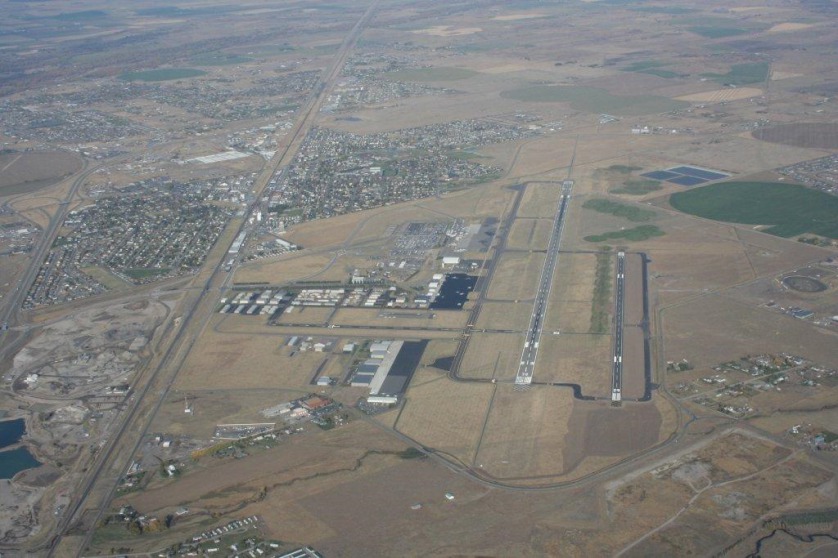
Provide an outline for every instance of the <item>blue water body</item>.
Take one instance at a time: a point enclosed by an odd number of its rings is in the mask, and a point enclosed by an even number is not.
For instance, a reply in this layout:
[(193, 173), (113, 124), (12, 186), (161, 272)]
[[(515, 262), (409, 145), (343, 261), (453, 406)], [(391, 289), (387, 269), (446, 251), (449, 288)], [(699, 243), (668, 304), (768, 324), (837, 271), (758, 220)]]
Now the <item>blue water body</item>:
[(7, 451), (0, 452), (0, 479), (11, 479), (19, 472), (24, 470), (40, 466), (42, 464), (34, 458), (27, 448), (21, 447), (16, 449)]
[(0, 449), (17, 443), (22, 437), (25, 432), (25, 423), (23, 418), (19, 419), (0, 422)]

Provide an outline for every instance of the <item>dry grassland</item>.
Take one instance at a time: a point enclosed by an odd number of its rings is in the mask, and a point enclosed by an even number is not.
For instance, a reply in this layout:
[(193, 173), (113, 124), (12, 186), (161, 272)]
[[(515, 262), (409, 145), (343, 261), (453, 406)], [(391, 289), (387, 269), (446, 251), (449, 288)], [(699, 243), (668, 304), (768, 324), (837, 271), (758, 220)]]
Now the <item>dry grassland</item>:
[(584, 253), (562, 253), (559, 257), (545, 320), (545, 330), (551, 331), (558, 330), (563, 332), (586, 333), (590, 330), (592, 304), (596, 271), (596, 255)]
[[(562, 170), (564, 174), (557, 175), (554, 179), (561, 180), (566, 176), (566, 168), (570, 163), (573, 152), (574, 140), (550, 135), (526, 141), (520, 144), (514, 160), (514, 165), (508, 169), (508, 177), (540, 177), (544, 174)], [(552, 187), (560, 190), (561, 184), (556, 184)]]
[[(332, 337), (339, 333), (344, 336), (349, 336), (353, 338), (378, 339), (382, 338), (382, 330), (378, 329), (348, 328), (343, 331), (325, 327), (307, 327), (303, 328), (292, 326), (272, 326), (267, 330), (272, 334), (283, 336), (297, 336)], [(428, 330), (419, 332), (414, 330), (395, 330), (386, 330), (386, 338), (401, 339), (451, 339), (457, 332)], [(244, 330), (242, 331), (258, 331), (254, 327), (253, 330)]]
[(624, 399), (639, 398), (644, 395), (645, 380), (644, 379), (644, 366), (645, 362), (643, 341), (644, 337), (643, 330), (639, 327), (635, 327), (630, 326), (624, 328), (624, 336), (622, 360), (623, 364), (622, 385), (622, 395)]
[(553, 219), (558, 207), (558, 200), (561, 193), (561, 185), (557, 183), (532, 183), (527, 186), (517, 213), (517, 217), (544, 218)]
[(487, 294), (488, 298), (506, 301), (532, 299), (535, 295), (539, 278), (543, 267), (545, 257), (544, 253), (526, 253), (506, 252), (501, 255)]
[(552, 220), (548, 219), (515, 219), (507, 238), (506, 248), (514, 250), (546, 250), (549, 240), (550, 233), (552, 229)]
[[(695, 500), (686, 512), (679, 516), (676, 520), (635, 547), (626, 556), (648, 556), (651, 551), (667, 554), (693, 554), (715, 548), (720, 550), (735, 540), (737, 535), (753, 524), (754, 518), (763, 517), (773, 510), (780, 508), (832, 478), (834, 474), (812, 465), (801, 458), (782, 463), (773, 468), (762, 471), (755, 476), (735, 483), (705, 491)], [(727, 529), (720, 530), (721, 525)]]
[[(642, 285), (643, 273), (641, 256), (634, 254), (626, 254), (625, 276), (624, 319), (624, 325), (630, 325), (639, 324), (643, 318), (643, 294)], [(616, 286), (611, 289), (612, 299), (613, 299)]]
[(466, 463), (470, 463), (478, 444), (484, 419), (486, 415), (494, 386), (493, 384), (453, 382), (446, 377), (425, 369), (419, 369), (406, 395), (406, 403), (395, 426), (397, 430), (426, 446), (448, 453)]
[(445, 37), (469, 35), (481, 32), (484, 29), (477, 27), (460, 27), (456, 28), (448, 25), (439, 25), (424, 29), (412, 31), (412, 33), (434, 36)]
[(541, 339), (534, 377), (537, 381), (571, 383), (580, 384), (584, 395), (601, 396), (609, 396), (611, 388), (611, 375), (612, 351), (610, 335), (577, 335), (571, 334), (545, 335)]
[(476, 324), (475, 325), (476, 329), (514, 329), (522, 333), (527, 329), (532, 312), (532, 304), (523, 302), (519, 303), (509, 302), (484, 302)]
[(566, 450), (565, 439), (572, 410), (576, 404), (569, 390), (535, 387), (524, 393), (514, 391), (511, 384), (496, 384), (497, 389), (476, 460), (476, 465), (497, 478), (506, 479), (544, 475), (557, 475), (563, 473), (562, 456)]
[(838, 354), (835, 350), (834, 336), (818, 329), (803, 321), (772, 311), (741, 304), (731, 298), (712, 294), (663, 310), (663, 327), (665, 343), (665, 358), (670, 361), (685, 358), (697, 368), (708, 367), (749, 354), (788, 352), (805, 357), (830, 367), (838, 367)]
[[(267, 418), (260, 414), (261, 410), (269, 408), (283, 402), (292, 400), (309, 392), (305, 389), (295, 390), (270, 389), (266, 388), (238, 389), (178, 390), (173, 392), (162, 406), (152, 424), (152, 432), (163, 432), (176, 436), (185, 436), (205, 440), (212, 438), (215, 424), (231, 424), (273, 422), (278, 422), (278, 418)], [(187, 401), (194, 412), (185, 414), (184, 407)]]
[[(283, 325), (288, 324), (307, 324), (324, 325), (335, 310), (331, 307), (292, 306), (290, 313), (286, 310), (280, 317), (278, 323)], [(252, 317), (231, 315), (230, 319), (244, 320)], [(224, 330), (228, 331), (233, 329), (230, 324), (225, 324)]]
[(523, 347), (523, 335), (497, 334), (473, 334), (470, 341), (459, 371), (459, 375), (464, 378), (496, 378), (500, 381), (513, 379), (517, 372), (518, 365)]
[(761, 89), (753, 87), (743, 87), (741, 88), (727, 88), (679, 96), (674, 99), (678, 100), (701, 103), (715, 103), (735, 101), (746, 99), (762, 95), (763, 91)]
[[(210, 457), (205, 458), (176, 481), (160, 488), (129, 495), (117, 500), (117, 505), (127, 502), (146, 513), (153, 513), (175, 506), (185, 505), (200, 509), (220, 511), (231, 508), (252, 497), (262, 488), (267, 488), (269, 495), (282, 495), (291, 500), (310, 494), (312, 490), (320, 491), (351, 478), (353, 473), (336, 473), (334, 477), (320, 478), (316, 483), (298, 482), (287, 487), (281, 485), (294, 479), (309, 477), (314, 474), (350, 469), (365, 452), (356, 442), (367, 437), (367, 447), (379, 447), (390, 450), (396, 448), (369, 425), (362, 422), (354, 422), (341, 428), (326, 432), (316, 429), (309, 433), (284, 439), (277, 447), (259, 452), (239, 460), (229, 458), (218, 461)], [(383, 466), (393, 458), (384, 455), (377, 463), (374, 458), (368, 465), (373, 467), (361, 470), (360, 474), (372, 473), (376, 467)]]
[(789, 22), (785, 22), (773, 26), (766, 31), (768, 33), (786, 32), (791, 31), (796, 31), (806, 29), (813, 27), (813, 24), (799, 23)]
[(332, 254), (304, 254), (290, 254), (274, 259), (249, 263), (237, 269), (234, 276), (235, 282), (246, 283), (266, 282), (272, 284), (281, 284), (304, 279), (317, 274), (320, 279), (344, 279), (349, 276), (344, 270), (342, 265), (333, 265), (329, 270), (334, 270), (332, 274), (339, 277), (324, 277), (322, 272), (332, 260)]
[[(458, 347), (458, 340), (450, 339), (452, 340), (433, 340), (428, 343), (421, 359), (421, 366), (426, 367), (432, 367), (434, 362), (439, 358), (452, 357), (455, 353)], [(416, 385), (416, 378), (411, 380), (411, 385)], [(438, 374), (440, 369), (434, 368)]]
[(292, 357), (288, 356), (290, 349), (285, 346), (285, 338), (280, 335), (224, 334), (206, 330), (198, 340), (178, 375), (175, 388), (187, 391), (191, 389), (278, 389), (282, 388), (307, 389), (309, 381), (326, 355), (313, 352), (298, 352)]
[(818, 157), (824, 151), (769, 143), (743, 136), (727, 136), (699, 141), (698, 145), (693, 142), (662, 146), (658, 155), (676, 163), (687, 163), (703, 167), (741, 173), (761, 172), (767, 168), (775, 168), (788, 165)]

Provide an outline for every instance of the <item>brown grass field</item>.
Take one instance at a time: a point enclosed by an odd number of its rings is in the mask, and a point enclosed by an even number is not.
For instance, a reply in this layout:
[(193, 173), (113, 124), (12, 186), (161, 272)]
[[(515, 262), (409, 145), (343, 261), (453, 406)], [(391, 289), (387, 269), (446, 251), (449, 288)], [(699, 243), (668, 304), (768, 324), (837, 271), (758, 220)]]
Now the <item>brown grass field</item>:
[[(625, 290), (624, 305), (624, 324), (627, 325), (639, 324), (643, 318), (642, 263), (641, 256), (637, 254), (627, 254), (625, 260), (625, 281), (624, 286)], [(612, 287), (612, 298), (616, 287)]]
[(348, 274), (344, 270), (342, 265), (337, 264), (331, 267), (333, 271), (328, 278), (322, 274), (323, 269), (332, 261), (333, 255), (326, 253), (311, 254), (305, 253), (298, 254), (290, 253), (276, 259), (272, 258), (247, 264), (236, 270), (234, 278), (235, 282), (243, 283), (258, 282), (267, 282), (275, 285), (303, 279), (314, 275), (323, 280), (340, 280), (348, 278)]
[(293, 350), (285, 346), (286, 336), (278, 333), (265, 335), (216, 333), (207, 328), (199, 339), (178, 376), (175, 388), (186, 391), (193, 389), (280, 389), (285, 388), (306, 389), (315, 371), (326, 355), (314, 352), (297, 352), (292, 358), (287, 355)]
[(460, 376), (464, 378), (496, 378), (500, 381), (513, 379), (516, 374), (523, 345), (523, 335), (501, 334), (485, 334), (480, 333), (472, 335), (460, 368)]
[(497, 389), (476, 460), (476, 465), (495, 477), (507, 479), (544, 475), (557, 475), (562, 473), (562, 455), (566, 451), (565, 440), (570, 415), (576, 403), (568, 390), (537, 387), (523, 393), (515, 392), (510, 384), (497, 384)]
[(525, 302), (513, 303), (515, 302), (484, 302), (475, 327), (478, 329), (488, 329), (505, 328), (519, 330), (523, 333), (528, 326), (532, 311), (532, 304)]
[(487, 413), (494, 388), (493, 384), (461, 383), (454, 383), (446, 377), (426, 369), (418, 370), (406, 395), (406, 402), (395, 426), (398, 431), (417, 440), (424, 445), (452, 455), (466, 463), (470, 463), (479, 443), (483, 421)]
[(560, 335), (550, 335), (546, 333), (541, 340), (534, 377), (537, 381), (575, 383), (581, 385), (584, 395), (609, 396), (611, 389), (611, 368), (612, 358), (611, 335), (564, 334)]
[(517, 213), (517, 217), (528, 218), (542, 218), (553, 219), (556, 211), (559, 197), (561, 193), (561, 186), (557, 183), (531, 183), (526, 185), (526, 189), (524, 195)]
[(541, 219), (519, 218), (514, 221), (507, 239), (507, 248), (521, 250), (546, 250), (549, 240), (550, 233), (552, 229), (552, 219)]
[(644, 335), (641, 328), (634, 326), (629, 326), (624, 328), (624, 346), (622, 358), (623, 367), (622, 382), (622, 396), (629, 399), (642, 397), (644, 393), (645, 382), (644, 377), (644, 364), (645, 360), (644, 356), (643, 343)]
[[(729, 297), (711, 294), (663, 310), (665, 354), (667, 360), (686, 358), (697, 368), (710, 366), (749, 354), (789, 352), (800, 355), (830, 367), (838, 367), (838, 357), (834, 350), (834, 336), (827, 332), (812, 327), (805, 322), (777, 312), (742, 304)], [(707, 324), (697, 329), (694, 324)]]
[(592, 303), (596, 273), (596, 255), (584, 253), (561, 253), (554, 276), (550, 299), (545, 320), (545, 332), (559, 331), (577, 333), (586, 333), (590, 330)]
[[(468, 312), (458, 311), (419, 311), (395, 309), (339, 308), (331, 322), (338, 325), (384, 325), (396, 328), (402, 327), (455, 328), (464, 328), (468, 317)], [(434, 315), (432, 319), (428, 319), (427, 315)], [(420, 314), (416, 317), (410, 317), (414, 314)], [(390, 315), (399, 315), (391, 318)]]
[(33, 152), (0, 154), (0, 196), (7, 196), (28, 193), (50, 186), (62, 178), (77, 172), (82, 166), (82, 160), (77, 154), (65, 151)]
[(545, 255), (541, 253), (506, 252), (501, 255), (487, 294), (488, 298), (500, 301), (510, 301), (530, 299), (534, 297), (539, 279), (543, 266)]

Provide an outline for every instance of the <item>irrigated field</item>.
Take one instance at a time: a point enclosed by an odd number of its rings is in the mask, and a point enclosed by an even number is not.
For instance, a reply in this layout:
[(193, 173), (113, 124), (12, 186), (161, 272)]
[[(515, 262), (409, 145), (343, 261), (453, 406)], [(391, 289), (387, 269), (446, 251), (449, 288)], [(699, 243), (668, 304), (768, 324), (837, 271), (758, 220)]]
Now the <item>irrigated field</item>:
[(670, 198), (670, 204), (679, 211), (714, 220), (765, 226), (764, 232), (786, 237), (809, 233), (838, 239), (838, 197), (797, 185), (763, 182), (729, 182), (716, 184), (673, 194)]

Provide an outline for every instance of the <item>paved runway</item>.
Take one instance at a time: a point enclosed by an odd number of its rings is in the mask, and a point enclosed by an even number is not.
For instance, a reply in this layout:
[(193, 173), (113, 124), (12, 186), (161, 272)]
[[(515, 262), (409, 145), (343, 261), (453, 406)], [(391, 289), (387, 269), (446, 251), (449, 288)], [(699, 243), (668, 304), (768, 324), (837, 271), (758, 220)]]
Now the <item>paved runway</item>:
[(623, 334), (624, 308), (625, 278), (625, 253), (620, 251), (617, 255), (617, 264), (615, 306), (614, 358), (612, 372), (612, 402), (621, 402), (622, 378)]
[(559, 247), (567, 209), (573, 184), (573, 180), (565, 180), (562, 185), (562, 192), (551, 235), (529, 324), (515, 381), (516, 385), (522, 386), (531, 384), (538, 353), (539, 344), (555, 270), (559, 257)]

